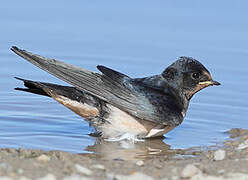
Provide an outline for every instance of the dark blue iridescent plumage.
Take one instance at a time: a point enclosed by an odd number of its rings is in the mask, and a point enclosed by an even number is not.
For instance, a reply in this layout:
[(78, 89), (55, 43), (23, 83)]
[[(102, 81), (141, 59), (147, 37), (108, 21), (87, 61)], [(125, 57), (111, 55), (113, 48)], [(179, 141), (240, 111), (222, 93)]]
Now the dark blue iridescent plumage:
[(181, 57), (176, 61), (164, 70), (161, 74), (142, 78), (132, 78), (124, 74), (103, 66), (96, 66), (103, 73), (101, 74), (89, 71), (85, 69), (66, 64), (60, 61), (53, 59), (45, 58), (17, 48), (18, 47), (11, 47), (14, 52), (35, 65), (74, 86), (72, 87), (62, 86), (46, 83), (32, 81), (21, 79), (27, 88), (17, 88), (17, 89), (33, 93), (52, 97), (59, 102), (63, 104), (78, 114), (84, 117), (89, 117), (83, 114), (91, 114), (95, 126), (99, 126), (99, 122), (113, 124), (118, 117), (115, 112), (111, 114), (112, 111), (118, 112), (124, 116), (129, 116), (143, 124), (148, 124), (150, 129), (165, 127), (175, 127), (182, 123), (188, 108), (190, 100), (195, 93), (208, 86), (221, 84), (213, 80), (208, 70), (198, 61), (189, 57)]

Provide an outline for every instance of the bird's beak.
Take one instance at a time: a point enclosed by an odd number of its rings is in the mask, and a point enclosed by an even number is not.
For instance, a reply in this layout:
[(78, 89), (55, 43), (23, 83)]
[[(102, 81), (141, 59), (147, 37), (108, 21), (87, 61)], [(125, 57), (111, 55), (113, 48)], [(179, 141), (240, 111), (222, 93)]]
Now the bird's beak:
[(217, 86), (221, 85), (219, 82), (212, 80), (208, 81), (205, 81), (197, 83), (200, 85), (210, 86), (211, 85), (217, 85)]

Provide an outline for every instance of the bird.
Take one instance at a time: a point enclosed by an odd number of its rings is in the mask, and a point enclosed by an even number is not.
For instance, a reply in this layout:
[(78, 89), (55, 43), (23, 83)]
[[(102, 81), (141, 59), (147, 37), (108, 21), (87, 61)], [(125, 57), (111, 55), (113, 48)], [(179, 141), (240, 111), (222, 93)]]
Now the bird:
[(209, 86), (220, 85), (220, 83), (214, 80), (208, 70), (197, 60), (191, 57), (181, 56), (160, 74), (139, 78), (132, 78), (124, 74), (104, 66), (98, 64), (97, 68), (101, 73), (94, 72), (89, 70), (71, 65), (55, 59), (43, 57), (21, 49), (12, 45), (11, 50), (24, 59), (36, 66), (71, 85), (72, 86), (65, 86), (44, 82), (35, 81), (14, 77), (17, 79), (23, 81), (25, 88), (14, 88), (17, 90), (28, 92), (53, 98), (55, 100), (85, 119), (95, 129), (95, 133), (100, 137), (108, 141), (135, 140), (144, 140), (149, 138), (160, 137), (162, 136), (181, 124), (186, 115), (190, 100), (197, 92)]

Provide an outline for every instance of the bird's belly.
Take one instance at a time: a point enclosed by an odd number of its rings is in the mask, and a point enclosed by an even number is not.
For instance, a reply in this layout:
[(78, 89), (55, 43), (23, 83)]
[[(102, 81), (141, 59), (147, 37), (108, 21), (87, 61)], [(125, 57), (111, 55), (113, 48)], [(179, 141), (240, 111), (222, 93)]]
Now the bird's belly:
[[(143, 138), (149, 138), (158, 136), (162, 136), (173, 128), (167, 126), (159, 125), (150, 121), (142, 120), (135, 117), (123, 111), (116, 107), (109, 104), (106, 104), (108, 110), (108, 117), (104, 118), (105, 122), (101, 124), (93, 122), (94, 127), (101, 133), (103, 138), (116, 141), (120, 140), (127, 139), (133, 140)], [(97, 108), (77, 101), (75, 101), (63, 96), (54, 94), (51, 92), (49, 92), (52, 97), (57, 101), (64, 105), (79, 115), (85, 118), (90, 121), (95, 118), (98, 119), (100, 114)]]
[(143, 120), (136, 118), (121, 110), (109, 104), (107, 104), (107, 106), (109, 110), (109, 114), (107, 118), (105, 120), (109, 123), (104, 123), (101, 127), (100, 131), (101, 131), (103, 137), (112, 140), (133, 139), (144, 138), (148, 138), (152, 137), (161, 136), (167, 132), (171, 129), (166, 126), (162, 126), (152, 122)]

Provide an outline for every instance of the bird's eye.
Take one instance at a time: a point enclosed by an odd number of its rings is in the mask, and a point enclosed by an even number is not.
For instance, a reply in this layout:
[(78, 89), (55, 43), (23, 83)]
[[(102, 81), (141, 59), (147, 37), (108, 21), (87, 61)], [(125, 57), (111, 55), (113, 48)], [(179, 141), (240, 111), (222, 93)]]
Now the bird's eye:
[(192, 76), (193, 79), (198, 79), (200, 76), (200, 74), (198, 73), (193, 73)]

